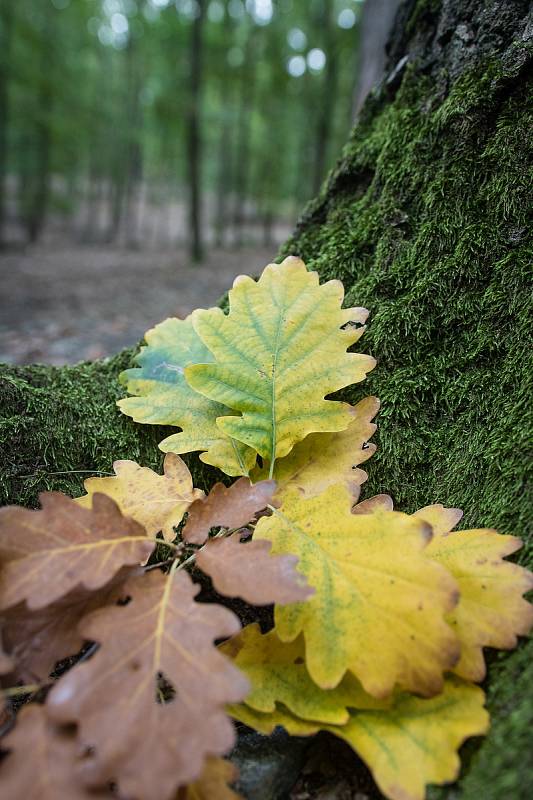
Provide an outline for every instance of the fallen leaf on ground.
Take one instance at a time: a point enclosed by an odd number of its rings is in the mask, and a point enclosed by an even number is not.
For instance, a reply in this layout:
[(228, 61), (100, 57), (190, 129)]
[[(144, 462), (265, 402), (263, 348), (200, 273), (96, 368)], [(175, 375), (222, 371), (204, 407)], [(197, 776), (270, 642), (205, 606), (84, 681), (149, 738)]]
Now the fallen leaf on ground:
[(1, 740), (2, 747), (11, 752), (2, 761), (0, 768), (0, 781), (3, 797), (10, 800), (92, 800), (115, 797), (111, 791), (104, 789), (89, 791), (80, 784), (76, 770), (80, 766), (79, 747), (75, 733), (58, 729), (50, 723), (43, 707), (35, 704), (29, 704), (19, 712), (14, 729)]
[(214, 645), (214, 641), (235, 634), (241, 628), (237, 616), (221, 606), (196, 602), (194, 598), (199, 589), (184, 571), (166, 575), (157, 570), (125, 583), (123, 592), (129, 603), (93, 611), (79, 626), (86, 639), (99, 643), (101, 647), (89, 661), (76, 666), (63, 676), (48, 696), (47, 707), (52, 718), (59, 723), (78, 722), (82, 750), (92, 753), (85, 760), (85, 778), (93, 786), (110, 779), (117, 780), (122, 794), (144, 800), (168, 800), (178, 788), (200, 778), (207, 755), (224, 755), (234, 744), (234, 728), (222, 709), (225, 704), (242, 700), (249, 689), (247, 680)]
[[(376, 425), (371, 422), (379, 409), (379, 401), (374, 397), (367, 397), (351, 408), (352, 420), (347, 428), (341, 432), (311, 434), (295, 445), (291, 452), (283, 458), (276, 461), (273, 476), (277, 483), (276, 498), (281, 499), (290, 490), (296, 488), (307, 498), (321, 493), (331, 485), (342, 483), (349, 489), (355, 503), (359, 496), (361, 484), (367, 480), (367, 474), (357, 466), (369, 459), (375, 452), (376, 446), (368, 441), (376, 429)], [(262, 469), (256, 468), (251, 476), (255, 481), (269, 476), (268, 462)]]
[(453, 671), (463, 678), (477, 682), (485, 679), (486, 669), (482, 647), (510, 649), (516, 647), (518, 635), (527, 635), (533, 624), (533, 606), (521, 596), (533, 587), (533, 574), (519, 565), (503, 560), (522, 546), (520, 538), (500, 534), (490, 529), (482, 529), (450, 532), (463, 515), (459, 509), (448, 509), (441, 505), (433, 505), (416, 512), (414, 516), (432, 524), (434, 535), (427, 549), (427, 555), (445, 567), (456, 578), (460, 591), (460, 603), (447, 617), (461, 641), (461, 657)]
[(385, 511), (393, 511), (393, 502), (391, 497), (386, 494), (380, 494), (367, 499), (356, 504), (352, 509), (352, 514), (366, 514), (373, 513), (378, 510)]
[(41, 509), (33, 511), (11, 505), (0, 509), (0, 554), (4, 561), (0, 574), (0, 609), (6, 609), (25, 600), (31, 610), (39, 609), (54, 602), (79, 585), (91, 591), (104, 587), (123, 566), (139, 564), (146, 560), (154, 549), (155, 542), (146, 536), (145, 530), (134, 520), (122, 515), (114, 501), (104, 495), (94, 495), (92, 510), (82, 508), (73, 500), (57, 492), (40, 494)]
[(243, 415), (219, 416), (217, 426), (224, 434), (244, 443), (271, 462), (288, 454), (295, 443), (311, 433), (345, 430), (352, 420), (349, 404), (324, 399), (326, 395), (363, 379), (376, 363), (371, 356), (345, 352), (360, 338), (364, 329), (348, 324), (364, 322), (368, 314), (364, 309), (341, 309), (344, 291), (341, 281), (330, 281), (320, 286), (317, 272), (308, 272), (304, 263), (299, 258), (289, 257), (280, 264), (268, 264), (257, 282), (246, 276), (238, 276), (229, 293), (229, 314), (225, 315), (221, 309), (197, 310), (192, 315), (195, 330), (212, 354), (216, 363), (198, 363), (185, 368), (185, 378), (191, 387), (212, 401), (224, 404)]
[(253, 520), (256, 515), (270, 504), (276, 488), (275, 482), (267, 480), (252, 484), (248, 478), (242, 477), (229, 487), (217, 482), (206, 498), (198, 500), (190, 507), (187, 521), (182, 532), (182, 536), (185, 541), (196, 544), (203, 544), (208, 537), (210, 529), (215, 527), (238, 528)]
[(163, 469), (165, 474), (159, 475), (148, 468), (139, 466), (136, 462), (126, 460), (114, 462), (113, 466), (117, 477), (89, 478), (83, 483), (88, 495), (76, 499), (77, 504), (89, 509), (95, 492), (99, 492), (111, 497), (117, 504), (124, 515), (132, 517), (144, 527), (149, 536), (154, 536), (161, 530), (166, 541), (171, 542), (175, 537), (174, 527), (179, 525), (191, 503), (205, 496), (201, 490), (193, 488), (192, 476), (187, 466), (180, 457), (169, 452), (165, 457)]
[(247, 475), (255, 464), (256, 454), (251, 448), (226, 436), (216, 425), (217, 417), (229, 415), (233, 411), (224, 404), (214, 402), (192, 390), (185, 380), (184, 371), (188, 365), (213, 362), (213, 356), (196, 334), (190, 316), (183, 320), (170, 318), (156, 326), (145, 334), (146, 345), (135, 359), (140, 366), (123, 372), (120, 376), (129, 393), (136, 396), (119, 400), (118, 405), (123, 412), (138, 422), (150, 424), (179, 426), (183, 430), (163, 440), (159, 446), (165, 452), (180, 454), (198, 450), (202, 451), (200, 460), (219, 468), (231, 476)]
[(217, 592), (227, 597), (240, 597), (246, 602), (256, 605), (267, 605), (273, 603), (285, 604), (304, 601), (313, 594), (313, 589), (307, 586), (305, 578), (295, 570), (299, 557), (290, 555), (274, 556), (270, 554), (271, 546), (270, 542), (262, 541), (240, 542), (240, 533), (229, 537), (210, 540), (197, 554), (196, 563), (210, 577)]
[(426, 784), (443, 784), (454, 780), (459, 774), (460, 762), (457, 750), (468, 737), (485, 734), (489, 727), (489, 716), (484, 707), (484, 692), (478, 687), (451, 678), (446, 680), (442, 693), (428, 700), (403, 693), (397, 697), (394, 707), (390, 710), (353, 712), (347, 725), (328, 729), (333, 734), (345, 740), (368, 765), (380, 790), (392, 800), (424, 800)]
[(313, 680), (324, 689), (336, 687), (348, 669), (359, 679), (367, 692), (378, 697), (389, 695), (396, 685), (429, 697), (442, 689), (443, 672), (454, 666), (459, 656), (459, 641), (444, 618), (458, 602), (457, 583), (447, 571), (428, 557), (424, 550), (431, 536), (431, 528), (422, 520), (397, 512), (377, 511), (373, 514), (351, 514), (352, 498), (345, 486), (332, 486), (319, 496), (305, 500), (296, 491), (288, 495), (283, 506), (257, 523), (254, 540), (265, 539), (273, 543), (273, 554), (294, 554), (299, 556), (298, 568), (316, 592), (306, 603), (275, 608), (276, 631), (284, 642), (292, 641), (302, 632), (305, 638), (307, 667)]
[(247, 706), (264, 713), (273, 713), (279, 702), (298, 717), (307, 721), (343, 725), (349, 720), (349, 708), (370, 709), (390, 707), (390, 700), (378, 700), (365, 692), (355, 677), (348, 673), (336, 688), (329, 690), (320, 689), (311, 679), (305, 665), (305, 650), (303, 637), (299, 636), (293, 643), (283, 643), (274, 630), (262, 635), (259, 625), (254, 623), (245, 627), (241, 632), (220, 647), (223, 652), (231, 657), (237, 667), (249, 678), (252, 688), (245, 701)]

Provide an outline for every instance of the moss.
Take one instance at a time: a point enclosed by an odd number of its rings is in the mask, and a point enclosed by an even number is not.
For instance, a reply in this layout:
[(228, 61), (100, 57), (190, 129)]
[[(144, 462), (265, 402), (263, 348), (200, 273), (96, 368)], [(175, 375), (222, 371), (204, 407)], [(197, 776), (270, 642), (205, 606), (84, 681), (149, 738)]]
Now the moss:
[[(156, 446), (170, 431), (156, 426), (138, 426), (121, 414), (116, 406), (116, 400), (124, 394), (118, 382), (118, 373), (131, 364), (134, 351), (125, 351), (114, 358), (98, 362), (58, 368), (43, 365), (5, 368), (0, 383), (0, 504), (15, 502), (21, 505), (36, 506), (39, 491), (58, 490), (75, 497), (83, 492), (83, 479), (98, 471), (111, 472), (113, 460), (128, 458), (155, 469), (160, 469), (163, 455)], [(191, 456), (189, 460), (198, 487), (204, 488), (219, 475)]]
[[(436, 92), (433, 76), (413, 62), (404, 73), (399, 89), (384, 88), (370, 99), (338, 165), (318, 198), (306, 209), (296, 233), (281, 252), (301, 255), (324, 279), (339, 278), (345, 282), (348, 303), (367, 306), (372, 313), (369, 329), (358, 346), (378, 358), (378, 367), (364, 384), (343, 393), (353, 403), (369, 392), (381, 397), (377, 454), (368, 465), (369, 481), (365, 496), (387, 490), (405, 512), (436, 501), (465, 509), (464, 526), (492, 526), (525, 539), (520, 561), (533, 566), (533, 545), (528, 525), (531, 464), (528, 454), (531, 426), (528, 337), (531, 308), (529, 286), (527, 144), (531, 121), (527, 116), (528, 54), (523, 44), (515, 44), (502, 56), (479, 61), (443, 92), (447, 77), (442, 75)], [(4, 406), (1, 481), (3, 500), (33, 505), (37, 490), (53, 487), (74, 494), (80, 491), (83, 475), (72, 470), (109, 471), (113, 459), (128, 457), (156, 468), (162, 459), (155, 445), (168, 432), (135, 424), (118, 412), (114, 403), (121, 391), (116, 376), (132, 360), (128, 351), (108, 361), (68, 368), (30, 367), (6, 369), (0, 389), (0, 406)], [(468, 749), (468, 768), (458, 785), (436, 794), (466, 800), (526, 797), (533, 783), (528, 740), (533, 719), (531, 646), (493, 659), (487, 686), (494, 725), (486, 741)], [(213, 480), (213, 472), (189, 459), (200, 487)], [(419, 19), (438, 8), (436, 2), (412, 4)]]

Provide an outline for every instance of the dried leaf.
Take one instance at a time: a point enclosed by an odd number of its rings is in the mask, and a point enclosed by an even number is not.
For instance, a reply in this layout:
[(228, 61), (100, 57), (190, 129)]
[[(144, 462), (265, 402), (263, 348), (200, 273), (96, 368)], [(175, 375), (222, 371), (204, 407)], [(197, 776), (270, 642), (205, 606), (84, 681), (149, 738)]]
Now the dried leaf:
[(212, 401), (192, 390), (184, 378), (184, 370), (189, 364), (210, 363), (214, 358), (196, 334), (190, 316), (183, 320), (170, 318), (145, 333), (146, 345), (135, 359), (141, 367), (127, 370), (121, 374), (121, 380), (127, 384), (128, 393), (136, 396), (120, 400), (118, 404), (121, 410), (137, 422), (162, 425), (173, 425), (182, 428), (182, 432), (171, 436), (161, 442), (159, 446), (164, 452), (185, 453), (197, 450), (203, 451), (200, 460), (219, 468), (231, 476), (247, 475), (255, 463), (256, 455), (252, 449), (227, 437), (216, 425), (216, 418), (232, 413), (231, 409), (224, 405)]
[(135, 462), (126, 460), (114, 462), (113, 466), (117, 477), (89, 478), (83, 483), (88, 494), (76, 499), (77, 504), (89, 509), (95, 492), (100, 492), (112, 498), (125, 516), (130, 516), (143, 526), (149, 536), (154, 536), (161, 530), (166, 541), (171, 542), (175, 537), (174, 526), (178, 526), (191, 503), (203, 497), (204, 493), (198, 489), (194, 489), (190, 472), (183, 460), (173, 453), (167, 453), (164, 462), (164, 475), (160, 476), (149, 468), (141, 467)]
[(335, 689), (321, 690), (311, 679), (305, 667), (305, 649), (302, 635), (291, 643), (282, 643), (274, 630), (262, 635), (258, 624), (247, 625), (239, 634), (219, 647), (222, 651), (232, 658), (236, 666), (246, 674), (252, 684), (252, 690), (246, 698), (246, 705), (263, 713), (273, 713), (276, 709), (276, 704), (280, 703), (300, 718), (308, 721), (341, 725), (349, 720), (349, 708), (372, 709), (389, 707), (390, 701), (378, 700), (365, 692), (358, 681), (349, 672)]
[(427, 555), (446, 567), (457, 580), (461, 595), (459, 604), (450, 614), (448, 618), (461, 641), (461, 657), (453, 672), (467, 680), (480, 681), (484, 679), (486, 671), (482, 648), (489, 647), (511, 649), (517, 645), (517, 635), (527, 635), (533, 624), (533, 607), (521, 596), (533, 587), (533, 574), (521, 566), (502, 560), (522, 546), (521, 540), (515, 537), (502, 535), (491, 529), (471, 530), (449, 533), (463, 515), (459, 509), (448, 509), (439, 504), (420, 509), (414, 516), (422, 519), (433, 526), (434, 537), (427, 549)]
[(154, 541), (148, 538), (143, 528), (133, 520), (122, 516), (114, 501), (104, 495), (94, 495), (92, 511), (82, 508), (73, 500), (57, 492), (40, 494), (42, 509), (35, 511), (13, 506), (0, 508), (0, 554), (5, 561), (0, 572), (0, 609), (6, 609), (25, 600), (31, 610), (39, 609), (54, 602), (78, 586), (91, 590), (99, 589), (107, 584), (122, 566), (138, 564), (146, 560), (154, 548)]
[(4, 640), (6, 649), (12, 659), (12, 681), (21, 681), (26, 684), (44, 682), (49, 676), (57, 662), (80, 651), (85, 640), (78, 630), (78, 623), (87, 614), (96, 609), (117, 601), (116, 597), (125, 581), (137, 573), (137, 568), (123, 567), (107, 585), (96, 592), (79, 587), (72, 590), (66, 595), (52, 604), (41, 609), (30, 611), (24, 602), (1, 613), (0, 620), (4, 627)]
[[(85, 758), (85, 777), (88, 782), (98, 785), (107, 779), (117, 779), (122, 793), (143, 800), (167, 800), (179, 787), (197, 779), (201, 774), (206, 756), (224, 754), (234, 743), (234, 731), (222, 708), (224, 704), (242, 699), (248, 690), (248, 681), (213, 645), (214, 640), (235, 634), (240, 627), (236, 615), (220, 606), (194, 602), (199, 589), (184, 572), (166, 575), (153, 571), (127, 582), (123, 591), (131, 600), (125, 605), (104, 608), (90, 614), (79, 627), (86, 639), (100, 643), (102, 648), (88, 661), (76, 666), (61, 678), (48, 697), (47, 706), (53, 719), (61, 723), (79, 723), (81, 747), (95, 754)], [(160, 682), (176, 693), (169, 702), (155, 702)]]
[(262, 481), (252, 485), (249, 479), (243, 477), (229, 487), (219, 483), (215, 484), (205, 499), (198, 500), (190, 507), (187, 521), (182, 533), (183, 539), (189, 543), (204, 544), (212, 527), (236, 528), (244, 526), (249, 522), (272, 501), (276, 486), (275, 481)]
[(352, 509), (352, 514), (366, 514), (373, 513), (377, 510), (386, 511), (393, 511), (393, 502), (391, 497), (386, 494), (380, 494), (367, 499), (355, 505)]
[[(369, 459), (377, 449), (373, 443), (367, 444), (368, 440), (376, 430), (376, 425), (371, 422), (379, 408), (379, 401), (374, 397), (367, 397), (350, 409), (353, 419), (345, 430), (340, 432), (311, 434), (294, 446), (293, 450), (284, 458), (276, 461), (273, 476), (278, 485), (275, 498), (281, 499), (290, 489), (297, 488), (307, 498), (321, 493), (331, 485), (342, 483), (350, 490), (354, 503), (359, 497), (361, 484), (367, 480), (367, 474), (357, 466)], [(268, 476), (270, 467), (266, 464), (262, 469), (256, 468), (252, 475), (254, 481)]]
[(227, 760), (209, 757), (200, 779), (192, 784), (179, 790), (177, 800), (243, 800), (228, 786), (238, 778), (238, 772), (235, 766)]
[(109, 790), (103, 789), (90, 792), (80, 784), (76, 771), (80, 762), (77, 739), (74, 733), (58, 729), (49, 722), (43, 707), (33, 704), (23, 708), (19, 713), (16, 726), (2, 741), (2, 746), (12, 751), (2, 762), (0, 768), (0, 782), (2, 789), (2, 796), (11, 800), (81, 800), (98, 800), (115, 796)]
[(186, 380), (194, 390), (214, 401), (241, 412), (243, 416), (221, 416), (217, 421), (218, 428), (225, 434), (246, 444), (270, 461), (287, 455), (295, 443), (313, 432), (345, 430), (352, 420), (350, 407), (344, 403), (324, 399), (325, 395), (363, 379), (375, 365), (374, 358), (345, 351), (360, 338), (364, 329), (350, 325), (343, 329), (349, 322), (364, 322), (368, 313), (363, 309), (341, 309), (344, 292), (341, 281), (331, 281), (319, 287), (318, 273), (308, 272), (301, 259), (287, 258), (283, 263), (268, 265), (257, 283), (249, 277), (239, 276), (229, 293), (230, 311), (226, 317), (220, 308), (193, 312), (194, 329), (214, 356), (216, 364), (196, 364), (185, 369)]
[(392, 800), (423, 800), (427, 783), (440, 784), (455, 780), (458, 774), (460, 763), (457, 751), (463, 741), (469, 737), (484, 734), (489, 726), (489, 715), (483, 707), (485, 696), (479, 687), (451, 678), (446, 680), (441, 694), (428, 700), (404, 693), (397, 696), (393, 707), (385, 710), (352, 710), (347, 725), (330, 726), (301, 719), (282, 706), (277, 706), (273, 713), (261, 713), (245, 705), (231, 706), (229, 712), (237, 719), (265, 734), (270, 734), (276, 725), (281, 725), (292, 735), (307, 736), (324, 729), (345, 740), (365, 762), (370, 769), (377, 784), (384, 795)]
[(457, 604), (458, 594), (456, 582), (444, 568), (429, 559), (424, 552), (432, 530), (423, 521), (397, 512), (377, 511), (373, 514), (351, 515), (352, 498), (346, 487), (332, 486), (318, 497), (303, 500), (296, 491), (290, 494), (281, 509), (259, 520), (254, 538), (273, 541), (273, 554), (293, 553), (300, 557), (298, 567), (316, 591), (307, 603), (275, 608), (276, 629), (282, 641), (293, 641), (302, 631), (305, 637), (307, 666), (313, 680), (323, 688), (334, 688), (347, 670), (353, 672), (369, 694), (383, 697), (391, 692), (395, 685), (428, 696), (441, 691), (443, 671), (453, 666), (459, 658), (459, 642), (443, 617)]
[(232, 536), (209, 541), (197, 554), (196, 563), (212, 580), (216, 591), (225, 596), (242, 598), (246, 602), (256, 605), (267, 605), (273, 603), (285, 604), (304, 601), (313, 594), (313, 589), (307, 586), (304, 577), (294, 570), (299, 558), (291, 555), (277, 556), (270, 556), (271, 542), (262, 541), (240, 542), (240, 533)]

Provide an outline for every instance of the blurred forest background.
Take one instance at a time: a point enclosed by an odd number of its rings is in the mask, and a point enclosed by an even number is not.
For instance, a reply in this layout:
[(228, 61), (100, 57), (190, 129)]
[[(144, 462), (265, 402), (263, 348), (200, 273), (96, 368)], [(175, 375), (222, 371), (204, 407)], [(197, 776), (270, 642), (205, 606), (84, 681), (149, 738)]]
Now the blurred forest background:
[[(44, 335), (37, 323), (48, 311), (46, 340), (57, 341), (68, 313), (97, 319), (97, 305), (104, 325), (136, 314), (155, 322), (167, 313), (187, 313), (193, 305), (212, 303), (239, 271), (253, 272), (272, 259), (306, 201), (314, 195), (345, 143), (360, 97), (359, 54), (363, 0), (0, 0), (0, 239), (4, 292), (0, 330), (0, 359), (22, 361), (42, 358), (55, 362), (100, 355), (134, 337), (133, 330), (102, 345), (92, 343), (88, 351), (59, 354), (22, 341), (29, 324), (31, 337)], [(94, 282), (119, 303), (112, 318)], [(388, 15), (378, 6), (395, 7), (395, 0), (374, 0), (378, 19)], [(131, 284), (131, 297), (118, 301), (125, 283)], [(160, 291), (153, 298), (149, 284), (156, 282)], [(193, 280), (200, 298), (190, 295)], [(192, 264), (204, 264), (192, 274)]]

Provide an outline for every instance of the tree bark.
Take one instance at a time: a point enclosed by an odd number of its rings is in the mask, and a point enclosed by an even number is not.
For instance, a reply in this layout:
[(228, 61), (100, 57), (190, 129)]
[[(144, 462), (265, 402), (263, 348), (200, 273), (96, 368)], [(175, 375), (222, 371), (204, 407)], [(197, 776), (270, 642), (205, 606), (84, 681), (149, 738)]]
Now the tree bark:
[[(379, 363), (366, 382), (341, 393), (351, 403), (370, 393), (381, 398), (376, 455), (369, 462), (365, 496), (388, 491), (399, 508), (408, 512), (435, 501), (465, 509), (464, 527), (490, 526), (526, 539), (521, 562), (530, 566), (528, 472), (530, 378), (526, 354), (530, 323), (527, 144), (531, 123), (529, 108), (532, 15), (527, 0), (410, 0), (402, 4), (389, 46), (385, 80), (366, 102), (341, 158), (316, 199), (309, 204), (280, 255), (300, 254), (324, 281), (335, 277), (345, 282), (347, 305), (364, 305), (371, 310), (369, 329), (357, 347), (374, 355)], [(5, 501), (35, 505), (37, 490), (52, 488), (79, 494), (83, 475), (72, 470), (107, 471), (116, 458), (132, 458), (154, 468), (161, 460), (156, 445), (167, 431), (139, 425), (120, 415), (114, 404), (121, 391), (116, 375), (132, 361), (128, 351), (111, 360), (61, 369), (35, 366), (5, 368), (0, 390), (3, 412), (0, 483)], [(526, 800), (533, 782), (529, 745), (533, 714), (530, 698), (533, 675), (532, 644), (504, 657), (492, 658), (488, 684), (488, 707), (492, 714), (492, 730), (482, 744), (472, 744), (459, 784), (430, 796), (478, 800)], [(188, 459), (200, 488), (212, 483), (216, 475), (192, 455)]]

